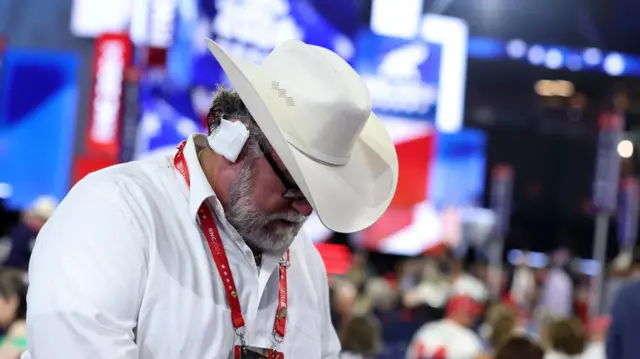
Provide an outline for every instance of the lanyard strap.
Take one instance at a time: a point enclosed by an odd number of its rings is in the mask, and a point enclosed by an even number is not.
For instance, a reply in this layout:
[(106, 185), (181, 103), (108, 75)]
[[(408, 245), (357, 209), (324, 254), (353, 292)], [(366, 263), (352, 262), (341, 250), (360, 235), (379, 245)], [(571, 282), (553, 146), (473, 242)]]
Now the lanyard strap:
[[(237, 334), (244, 340), (239, 330), (244, 327), (245, 323), (243, 317), (236, 287), (229, 264), (214, 217), (209, 207), (203, 201), (198, 211), (198, 216), (201, 229), (206, 238), (211, 253), (224, 286), (226, 296), (231, 312), (231, 317), (234, 328)], [(287, 250), (284, 256), (279, 262), (279, 276), (278, 307), (275, 315), (273, 335), (276, 343), (280, 343), (284, 339), (285, 333), (288, 300), (287, 291), (287, 269), (289, 265), (289, 250)], [(190, 180), (189, 173), (184, 155), (185, 140), (178, 145), (178, 150), (174, 158), (174, 166), (180, 172), (188, 186), (190, 186)]]

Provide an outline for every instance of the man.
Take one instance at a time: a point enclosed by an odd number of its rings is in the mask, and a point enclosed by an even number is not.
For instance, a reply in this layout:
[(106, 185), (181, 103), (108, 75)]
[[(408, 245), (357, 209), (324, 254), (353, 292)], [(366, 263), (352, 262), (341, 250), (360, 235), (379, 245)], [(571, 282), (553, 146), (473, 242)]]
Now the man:
[(570, 254), (566, 249), (560, 248), (551, 255), (552, 267), (548, 272), (541, 291), (541, 297), (539, 305), (539, 309), (544, 311), (556, 318), (569, 318), (573, 315), (574, 297), (574, 286), (570, 276), (565, 268), (568, 264), (570, 260)]
[(357, 296), (357, 290), (353, 284), (347, 280), (333, 279), (330, 288), (330, 309), (333, 328), (334, 327), (338, 333), (352, 317), (355, 309)]
[(533, 270), (529, 266), (526, 259), (528, 255), (525, 253), (522, 257), (520, 262), (517, 265), (514, 271), (509, 295), (520, 308), (531, 308), (531, 301), (533, 300), (535, 293), (535, 279)]
[(365, 85), (350, 66), (333, 52), (292, 40), (279, 45), (261, 66), (252, 64), (227, 54), (215, 43), (207, 39), (209, 48), (224, 70), (236, 92), (218, 90), (209, 115), (209, 136), (192, 135), (174, 155), (111, 167), (88, 176), (72, 189), (39, 235), (31, 260), (27, 323), (30, 358), (100, 359), (129, 358), (151, 359), (216, 358), (336, 358), (341, 349), (331, 323), (326, 272), (318, 252), (308, 239), (295, 236), (306, 217), (314, 210), (325, 225), (334, 231), (351, 232), (364, 229), (380, 217), (393, 197), (397, 180), (397, 159), (391, 139), (371, 110), (371, 98)]
[(615, 297), (612, 307), (610, 317), (611, 321), (606, 334), (606, 358), (621, 359), (637, 359), (640, 352), (640, 341), (637, 334), (640, 321), (640, 281), (636, 280), (623, 286)]
[(449, 358), (462, 359), (478, 359), (486, 357), (479, 337), (471, 330), (482, 312), (482, 306), (470, 296), (463, 294), (456, 294), (450, 298), (446, 308), (446, 317), (438, 321), (426, 324), (417, 332), (413, 339), (406, 357), (408, 359), (445, 359)]
[(621, 253), (614, 259), (610, 269), (610, 273), (605, 280), (603, 294), (603, 304), (604, 312), (606, 313), (610, 312), (613, 303), (620, 289), (629, 284), (640, 280), (640, 247), (636, 246), (629, 251), (625, 251)]

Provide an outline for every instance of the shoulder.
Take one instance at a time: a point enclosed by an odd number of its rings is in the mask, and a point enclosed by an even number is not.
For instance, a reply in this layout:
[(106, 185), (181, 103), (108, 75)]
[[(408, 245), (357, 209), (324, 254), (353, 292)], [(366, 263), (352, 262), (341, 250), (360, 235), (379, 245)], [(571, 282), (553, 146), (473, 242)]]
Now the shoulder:
[(621, 297), (634, 296), (634, 297), (640, 294), (640, 280), (635, 280), (626, 284), (621, 286), (618, 296)]
[(81, 211), (88, 206), (92, 208), (97, 206), (93, 205), (98, 200), (102, 204), (97, 209), (101, 211), (121, 211), (128, 218), (132, 219), (136, 216), (147, 211), (145, 204), (158, 194), (161, 187), (159, 180), (165, 174), (161, 172), (172, 173), (168, 161), (161, 161), (157, 158), (143, 161), (135, 161), (110, 167), (91, 173), (77, 183), (63, 200), (53, 217), (58, 217), (65, 214), (70, 215), (77, 211)]
[(90, 174), (76, 184), (62, 201), (40, 232), (34, 250), (42, 255), (43, 248), (50, 250), (63, 244), (73, 247), (93, 245), (103, 241), (112, 243), (125, 241), (125, 237), (139, 238), (141, 242), (150, 236), (149, 229), (153, 220), (152, 200), (158, 193), (158, 183), (153, 183), (153, 173), (157, 165), (149, 161), (139, 161), (113, 166)]
[(434, 335), (435, 334), (439, 335), (442, 331), (442, 323), (440, 322), (432, 322), (430, 323), (424, 324), (424, 325), (420, 327), (416, 333), (416, 338), (420, 340), (424, 340), (424, 339)]
[(616, 315), (618, 313), (624, 315), (624, 311), (628, 309), (631, 310), (631, 307), (635, 307), (637, 302), (637, 298), (640, 297), (640, 281), (635, 281), (625, 285), (623, 285), (620, 289), (615, 297), (613, 304), (613, 310), (612, 315)]
[(481, 351), (484, 347), (483, 343), (478, 335), (470, 329), (464, 328), (465, 329), (464, 333), (465, 333), (463, 336), (466, 344), (469, 348), (475, 351)]
[(111, 194), (117, 193), (120, 197), (144, 195), (156, 190), (161, 186), (159, 179), (174, 174), (169, 160), (165, 157), (154, 157), (149, 159), (139, 161), (135, 161), (108, 167), (90, 174), (73, 186), (90, 192), (92, 188), (111, 190)]

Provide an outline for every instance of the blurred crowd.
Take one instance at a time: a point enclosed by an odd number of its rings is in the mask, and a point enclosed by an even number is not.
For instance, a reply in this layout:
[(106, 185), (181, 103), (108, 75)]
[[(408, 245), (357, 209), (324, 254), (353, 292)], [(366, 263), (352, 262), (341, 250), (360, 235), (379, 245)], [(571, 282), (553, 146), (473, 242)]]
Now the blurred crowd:
[(55, 200), (49, 197), (41, 197), (36, 200), (33, 205), (23, 211), (13, 211), (6, 208), (2, 200), (0, 199), (0, 333), (0, 359), (17, 359), (26, 349), (26, 310), (27, 306), (26, 297), (28, 285), (27, 271), (31, 253), (37, 234), (55, 209), (57, 204)]
[[(529, 265), (526, 252), (516, 265), (504, 263), (498, 268), (489, 264), (475, 249), (469, 249), (463, 257), (450, 249), (443, 249), (423, 256), (398, 260), (393, 270), (385, 272), (378, 270), (366, 252), (355, 253), (349, 271), (344, 275), (330, 277), (331, 318), (343, 346), (342, 358), (435, 359), (535, 359), (605, 359), (605, 342), (611, 321), (608, 315), (590, 315), (588, 310), (589, 290), (589, 277), (573, 269), (569, 252), (560, 249), (549, 255), (549, 265), (542, 267)], [(51, 198), (39, 198), (30, 208), (17, 212), (1, 208), (0, 225), (0, 359), (17, 359), (26, 348), (25, 323), (28, 262), (36, 236), (57, 205)], [(629, 282), (640, 283), (640, 252), (621, 254), (606, 270), (603, 313), (607, 314), (617, 292)], [(618, 324), (624, 332), (624, 323)]]
[[(541, 268), (531, 268), (525, 259), (517, 265), (503, 264), (504, 268), (496, 268), (483, 261), (472, 249), (461, 259), (450, 251), (400, 261), (393, 273), (376, 273), (364, 254), (356, 254), (352, 269), (346, 275), (331, 277), (332, 320), (340, 336), (345, 353), (344, 358), (471, 359), (477, 358), (516, 359), (540, 358), (549, 359), (606, 359), (605, 343), (611, 319), (608, 315), (589, 315), (589, 277), (572, 269), (571, 258), (566, 250), (560, 249), (550, 255), (550, 264)], [(606, 291), (615, 291), (626, 282), (634, 282), (640, 267), (640, 257), (636, 255), (632, 258), (619, 259), (607, 270)], [(493, 287), (488, 283), (497, 283), (489, 277), (499, 275), (498, 288)]]

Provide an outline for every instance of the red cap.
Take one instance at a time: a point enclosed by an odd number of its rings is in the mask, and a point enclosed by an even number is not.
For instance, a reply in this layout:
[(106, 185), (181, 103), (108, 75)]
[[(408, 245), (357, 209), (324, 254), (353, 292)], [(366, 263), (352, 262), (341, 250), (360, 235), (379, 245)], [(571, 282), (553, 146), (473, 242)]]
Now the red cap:
[(453, 295), (449, 300), (446, 307), (446, 311), (447, 315), (463, 312), (468, 313), (474, 316), (478, 316), (482, 314), (482, 305), (469, 296), (463, 295)]

